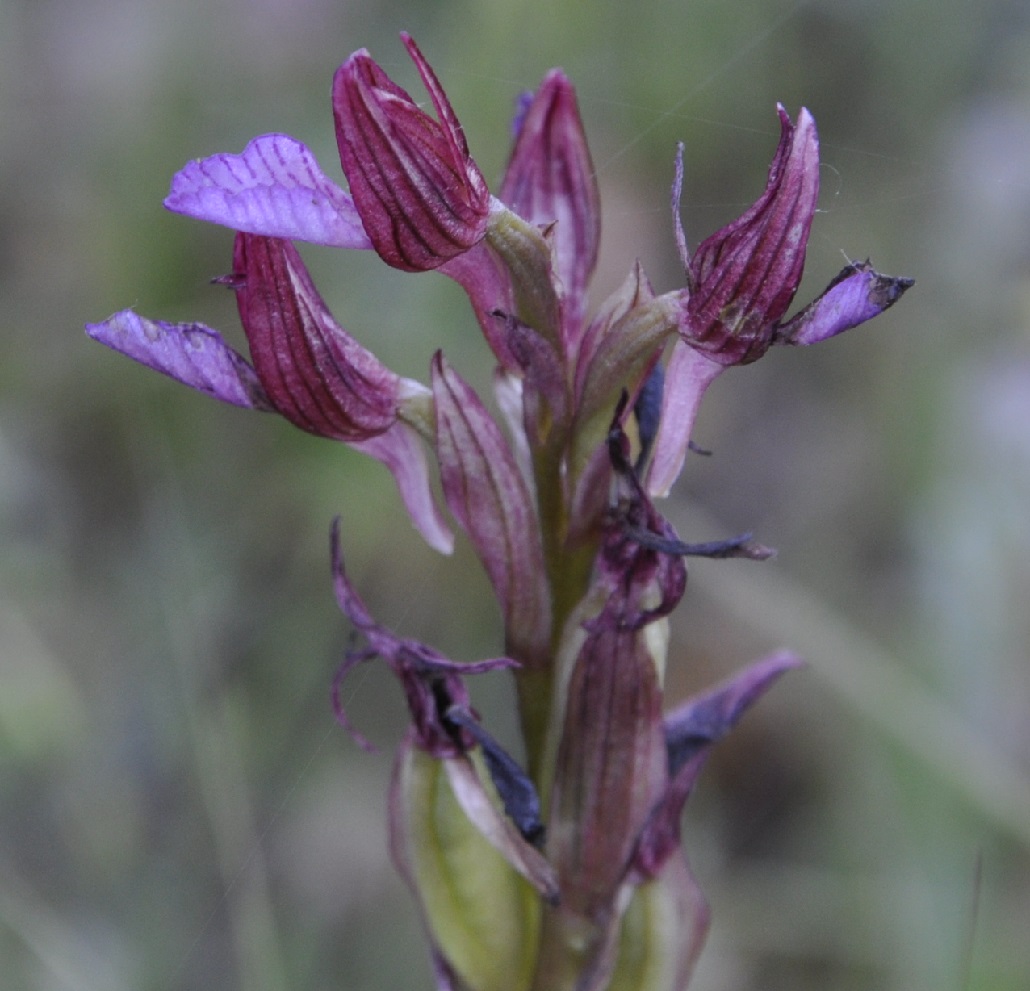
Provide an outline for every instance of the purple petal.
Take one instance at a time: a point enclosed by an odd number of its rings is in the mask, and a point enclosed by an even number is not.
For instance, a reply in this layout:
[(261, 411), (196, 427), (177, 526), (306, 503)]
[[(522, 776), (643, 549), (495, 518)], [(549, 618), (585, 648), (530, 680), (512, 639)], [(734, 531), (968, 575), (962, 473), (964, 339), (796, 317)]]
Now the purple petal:
[(255, 370), (277, 410), (297, 427), (320, 436), (351, 442), (364, 440), (386, 431), (397, 419), (401, 380), (337, 324), (315, 287), (295, 247), (289, 241), (238, 232), (235, 243), (233, 280), (241, 321), (250, 345)]
[(503, 611), (508, 648), (523, 660), (544, 659), (550, 636), (550, 613), (541, 540), (532, 497), (503, 434), (473, 390), (448, 365), (439, 351), (433, 358), (432, 381), (437, 417), (437, 450), (443, 489), (449, 508), (468, 533), (490, 579)]
[(153, 321), (128, 310), (116, 314), (101, 323), (86, 325), (87, 335), (147, 366), (217, 399), (237, 406), (268, 411), (274, 409), (254, 370), (239, 353), (227, 345), (218, 332), (199, 323), (173, 323)]
[(803, 662), (797, 655), (785, 651), (770, 656), (753, 664), (703, 694), (689, 699), (666, 716), (665, 725), (670, 761), (670, 773), (675, 776), (683, 766), (697, 754), (727, 735), (747, 710), (786, 672), (801, 666)]
[(600, 236), (600, 202), (593, 168), (572, 84), (560, 70), (552, 70), (545, 78), (521, 121), (518, 136), (499, 193), (499, 198), (524, 219), (545, 228), (556, 223), (552, 233), (557, 273), (565, 292), (568, 322), (578, 328), (582, 314), (586, 287), (596, 263)]
[(424, 443), (416, 430), (402, 421), (398, 421), (384, 433), (367, 440), (355, 442), (350, 445), (384, 464), (393, 475), (404, 504), (414, 525), (429, 545), (444, 554), (450, 554), (453, 549), (453, 535), (436, 505), (431, 487)]
[(879, 275), (866, 260), (847, 266), (839, 273), (822, 294), (793, 318), (777, 329), (776, 343), (806, 345), (822, 341), (875, 317), (894, 304), (915, 283), (912, 279)]
[(253, 139), (240, 155), (225, 153), (190, 162), (174, 176), (164, 206), (172, 211), (250, 233), (305, 241), (335, 247), (365, 249), (372, 247), (350, 195), (325, 176), (309, 149), (296, 139), (282, 134), (268, 134)]
[(800, 658), (788, 652), (782, 652), (759, 661), (702, 695), (690, 699), (664, 718), (670, 779), (664, 794), (654, 807), (645, 827), (641, 832), (634, 856), (634, 868), (645, 876), (657, 876), (670, 856), (679, 849), (680, 821), (683, 807), (714, 743), (726, 736), (744, 714), (771, 686), (785, 672), (801, 665)]
[(648, 494), (661, 497), (667, 496), (683, 466), (697, 412), (704, 393), (725, 366), (681, 340), (676, 342), (667, 367), (658, 430), (645, 480)]

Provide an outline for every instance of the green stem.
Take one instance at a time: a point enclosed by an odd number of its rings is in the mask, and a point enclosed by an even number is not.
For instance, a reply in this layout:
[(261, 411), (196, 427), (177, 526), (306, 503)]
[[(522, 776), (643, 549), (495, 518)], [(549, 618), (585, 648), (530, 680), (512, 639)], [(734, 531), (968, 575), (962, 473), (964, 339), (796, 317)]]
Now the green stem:
[(550, 654), (547, 664), (528, 666), (517, 677), (520, 716), (527, 757), (527, 769), (537, 788), (546, 809), (554, 767), (546, 766), (547, 754), (554, 754), (555, 748), (547, 737), (552, 730), (552, 708), (555, 690), (556, 666), (561, 639), (570, 615), (587, 593), (597, 548), (594, 540), (588, 540), (570, 549), (567, 538), (570, 520), (564, 485), (563, 466), (564, 444), (548, 444), (535, 451), (534, 469), (544, 560), (551, 600), (551, 623)]

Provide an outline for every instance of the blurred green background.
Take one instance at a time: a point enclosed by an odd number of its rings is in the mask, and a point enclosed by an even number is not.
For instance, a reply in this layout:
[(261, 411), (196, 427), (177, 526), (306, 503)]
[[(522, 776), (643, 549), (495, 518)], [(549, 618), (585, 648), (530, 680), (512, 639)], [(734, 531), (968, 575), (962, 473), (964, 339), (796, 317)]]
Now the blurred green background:
[[(380, 466), (271, 418), (220, 406), (87, 341), (81, 326), (130, 305), (155, 318), (205, 320), (241, 344), (231, 295), (207, 282), (230, 267), (231, 234), (162, 211), (170, 175), (190, 158), (239, 149), (254, 134), (285, 130), (312, 146), (329, 174), (339, 178), (328, 97), (331, 74), (349, 52), (365, 46), (413, 93), (418, 84), (395, 35), (410, 29), (445, 83), (485, 175), (496, 179), (505, 163), (512, 98), (558, 64), (576, 81), (605, 204), (600, 299), (639, 257), (660, 291), (681, 285), (667, 204), (675, 142), (686, 142), (685, 226), (694, 245), (758, 195), (778, 136), (774, 103), (812, 109), (822, 137), (822, 196), (799, 302), (813, 297), (850, 256), (919, 281), (902, 303), (873, 324), (817, 348), (779, 351), (721, 378), (706, 401), (695, 438), (715, 455), (692, 459), (667, 510), (685, 539), (704, 540), (748, 529), (781, 552), (771, 564), (699, 562), (675, 625), (669, 699), (697, 690), (774, 647), (797, 647), (810, 667), (786, 679), (714, 758), (685, 818), (687, 851), (715, 910), (713, 930), (694, 985), (700, 991), (1026, 991), (1030, 986), (1030, 10), (1023, 0), (858, 0), (557, 3), (532, 0), (0, 0), (0, 985), (7, 991), (304, 991), (432, 988), (418, 921), (386, 858), (384, 797), (393, 746), (405, 724), (398, 688), (373, 665), (346, 683), (348, 711), (381, 752), (367, 756), (333, 723), (327, 690), (348, 638), (328, 581), (328, 522), (341, 513), (350, 571), (382, 621), (464, 659), (498, 651), (498, 615), (466, 545), (446, 560), (420, 544)], [(341, 321), (399, 372), (423, 378), (435, 347), (484, 388), (490, 363), (458, 290), (443, 278), (390, 272), (369, 254), (305, 249), (315, 277)], [(500, 677), (475, 686), (478, 704), (511, 737), (509, 687)]]

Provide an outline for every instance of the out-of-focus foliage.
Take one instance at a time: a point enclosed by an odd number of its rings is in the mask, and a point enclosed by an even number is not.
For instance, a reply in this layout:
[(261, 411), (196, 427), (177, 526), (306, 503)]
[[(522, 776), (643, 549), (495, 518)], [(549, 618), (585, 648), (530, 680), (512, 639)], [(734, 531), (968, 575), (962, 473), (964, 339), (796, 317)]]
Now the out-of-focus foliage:
[[(668, 677), (678, 694), (703, 686), (771, 646), (798, 647), (811, 667), (785, 681), (714, 758), (687, 821), (687, 848), (714, 905), (715, 926), (695, 986), (706, 991), (1024, 990), (1030, 978), (1030, 142), (1030, 8), (1017, 0), (681, 3), (372, 0), (3, 0), (0, 9), (0, 952), (5, 990), (141, 991), (430, 988), (415, 912), (387, 863), (383, 802), (391, 747), (404, 723), (396, 687), (371, 665), (346, 684), (348, 712), (384, 752), (366, 756), (332, 722), (327, 689), (347, 638), (328, 580), (328, 521), (341, 513), (351, 574), (383, 622), (464, 658), (497, 652), (498, 616), (467, 547), (443, 560), (419, 544), (379, 466), (268, 418), (219, 406), (89, 343), (80, 327), (131, 304), (155, 318), (204, 320), (238, 338), (231, 294), (207, 284), (230, 265), (231, 235), (161, 210), (170, 175), (190, 157), (240, 149), (253, 134), (285, 130), (309, 144), (337, 178), (328, 91), (333, 69), (361, 46), (416, 88), (395, 34), (409, 29), (440, 73), (487, 177), (500, 174), (513, 96), (560, 63), (577, 84), (605, 204), (600, 292), (610, 291), (638, 255), (661, 291), (680, 283), (667, 204), (675, 141), (686, 142), (685, 227), (695, 244), (759, 192), (777, 133), (775, 102), (811, 108), (822, 134), (823, 192), (800, 298), (811, 298), (851, 255), (919, 282), (889, 315), (824, 347), (775, 355), (723, 377), (706, 400), (695, 437), (715, 455), (691, 461), (669, 513), (687, 540), (703, 540), (748, 528), (782, 551), (777, 563), (703, 562), (694, 567)], [(341, 321), (400, 373), (425, 378), (430, 354), (441, 343), (462, 373), (485, 380), (488, 358), (456, 290), (442, 278), (402, 276), (368, 256), (307, 248), (304, 255)], [(503, 717), (509, 696), (501, 680), (479, 687), (478, 703)]]

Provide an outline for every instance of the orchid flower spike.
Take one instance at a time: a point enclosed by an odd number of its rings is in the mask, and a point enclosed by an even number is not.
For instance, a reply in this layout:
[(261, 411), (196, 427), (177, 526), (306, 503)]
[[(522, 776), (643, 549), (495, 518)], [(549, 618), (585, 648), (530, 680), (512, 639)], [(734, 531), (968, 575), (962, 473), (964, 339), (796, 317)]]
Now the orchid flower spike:
[[(411, 718), (397, 749), (388, 803), (389, 849), (423, 916), (438, 991), (682, 991), (689, 981), (708, 923), (708, 908), (682, 848), (681, 812), (709, 751), (798, 658), (778, 653), (665, 713), (671, 613), (688, 589), (687, 557), (764, 559), (773, 553), (748, 535), (696, 544), (683, 541), (655, 505), (681, 472), (700, 398), (724, 369), (757, 361), (771, 346), (815, 344), (876, 316), (897, 301), (913, 282), (879, 274), (868, 262), (849, 264), (818, 298), (788, 318), (801, 279), (819, 192), (819, 149), (814, 119), (802, 109), (795, 124), (779, 106), (780, 136), (763, 193), (743, 214), (688, 251), (681, 220), (682, 148), (676, 159), (672, 203), (685, 286), (658, 294), (639, 263), (591, 316), (587, 298), (600, 244), (600, 199), (574, 87), (558, 68), (519, 106), (513, 147), (495, 197), (491, 195), (444, 88), (414, 41), (401, 35), (433, 105), (427, 113), (362, 48), (344, 61), (334, 76), (331, 102), (346, 190), (323, 171), (306, 145), (284, 134), (263, 134), (237, 153), (189, 162), (172, 180), (166, 208), (235, 230), (231, 273), (214, 281), (233, 290), (250, 356), (239, 354), (212, 327), (147, 319), (128, 309), (86, 329), (91, 337), (209, 396), (237, 406), (273, 412), (308, 433), (343, 443), (386, 464), (415, 526), (432, 546), (448, 552), (454, 539), (433, 498), (436, 488), (481, 565), (497, 603), (502, 656), (468, 662), (452, 660), (417, 639), (400, 636), (373, 617), (344, 566), (339, 525), (332, 527), (332, 574), (338, 605), (364, 645), (347, 652), (332, 690), (336, 718), (364, 745), (341, 702), (340, 682), (353, 667), (377, 656), (396, 675)], [(426, 384), (395, 374), (334, 319), (292, 242), (368, 250), (401, 271), (436, 270), (462, 285), (496, 365), (493, 383), (498, 414), (439, 350), (429, 357)], [(465, 678), (496, 671), (512, 680), (521, 735), (517, 748), (503, 745), (472, 706)]]

